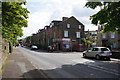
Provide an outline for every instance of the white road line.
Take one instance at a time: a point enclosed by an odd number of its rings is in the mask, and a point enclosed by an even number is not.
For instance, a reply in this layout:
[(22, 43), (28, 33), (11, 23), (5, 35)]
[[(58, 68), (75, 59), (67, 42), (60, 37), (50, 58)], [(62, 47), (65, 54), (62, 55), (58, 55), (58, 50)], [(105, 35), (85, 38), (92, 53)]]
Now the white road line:
[(77, 63), (81, 63), (88, 66), (88, 67), (99, 70), (113, 74), (118, 76), (119, 74), (120, 76), (119, 71), (117, 71), (113, 69), (111, 69), (104, 67), (93, 64), (90, 64), (95, 62), (96, 61), (84, 59), (74, 59), (76, 60), (71, 60)]
[(98, 70), (102, 71), (113, 74), (119, 76), (120, 76), (120, 74), (118, 73), (109, 71), (103, 68), (91, 66), (88, 66), (88, 67)]

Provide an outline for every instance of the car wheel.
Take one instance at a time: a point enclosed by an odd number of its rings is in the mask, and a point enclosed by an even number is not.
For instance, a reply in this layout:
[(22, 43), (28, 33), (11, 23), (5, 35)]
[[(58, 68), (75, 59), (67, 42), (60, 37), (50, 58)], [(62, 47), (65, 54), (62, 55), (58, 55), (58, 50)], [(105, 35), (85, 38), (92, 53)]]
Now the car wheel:
[(94, 57), (98, 60), (100, 60), (100, 56), (98, 55), (97, 55)]
[(109, 62), (111, 60), (108, 56), (107, 59)]
[(84, 59), (86, 56), (85, 52), (83, 55)]

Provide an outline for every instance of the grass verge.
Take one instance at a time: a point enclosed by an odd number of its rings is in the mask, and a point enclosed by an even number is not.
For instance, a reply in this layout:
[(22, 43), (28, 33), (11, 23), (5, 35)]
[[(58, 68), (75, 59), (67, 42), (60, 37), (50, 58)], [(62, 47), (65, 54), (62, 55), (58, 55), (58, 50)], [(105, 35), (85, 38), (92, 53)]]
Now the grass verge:
[(6, 57), (4, 61), (0, 70), (0, 73), (4, 73), (3, 72), (6, 66), (8, 59), (10, 55), (10, 52)]

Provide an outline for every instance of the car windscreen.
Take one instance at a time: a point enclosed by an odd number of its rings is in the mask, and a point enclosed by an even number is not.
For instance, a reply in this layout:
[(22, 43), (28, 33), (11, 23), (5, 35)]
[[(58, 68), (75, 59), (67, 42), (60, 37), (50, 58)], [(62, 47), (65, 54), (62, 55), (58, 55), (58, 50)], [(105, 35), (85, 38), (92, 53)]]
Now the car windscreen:
[(101, 48), (101, 51), (109, 51), (109, 49), (107, 48)]

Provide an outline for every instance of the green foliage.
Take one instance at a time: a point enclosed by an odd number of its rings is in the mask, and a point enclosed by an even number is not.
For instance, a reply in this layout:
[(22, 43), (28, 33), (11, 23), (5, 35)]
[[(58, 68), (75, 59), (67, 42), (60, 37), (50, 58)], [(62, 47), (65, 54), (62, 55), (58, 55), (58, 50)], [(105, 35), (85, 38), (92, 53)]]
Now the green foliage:
[(89, 7), (93, 9), (94, 9), (98, 6), (102, 6), (102, 3), (100, 2), (87, 2), (85, 5), (88, 9)]
[(26, 37), (25, 41), (26, 39), (26, 43), (30, 43), (31, 41), (31, 36), (27, 36), (29, 37)]
[(18, 36), (22, 36), (23, 35), (22, 31), (22, 27), (27, 27), (27, 20), (25, 20), (29, 17), (28, 16), (29, 11), (25, 8), (22, 7), (23, 4), (24, 6), (26, 2), (2, 2), (2, 37), (9, 41), (13, 43), (15, 42)]
[(103, 2), (103, 4), (100, 2), (87, 2), (85, 6), (88, 7), (93, 8), (91, 9), (95, 9), (97, 6), (101, 6), (102, 4), (103, 7), (99, 12), (91, 16), (90, 15), (90, 20), (93, 20), (91, 22), (93, 23), (91, 24), (99, 25), (103, 25), (104, 27), (104, 31), (102, 32), (106, 32), (111, 31), (113, 32), (117, 29), (115, 28), (119, 28), (120, 30), (120, 1), (118, 2)]
[(108, 45), (113, 45), (113, 43), (111, 42), (107, 42)]
[(0, 27), (0, 37), (2, 37), (2, 27)]
[(19, 39), (18, 42), (20, 43), (24, 40), (21, 39)]
[(91, 45), (93, 42), (89, 40), (87, 40), (84, 38), (81, 39), (88, 45)]

